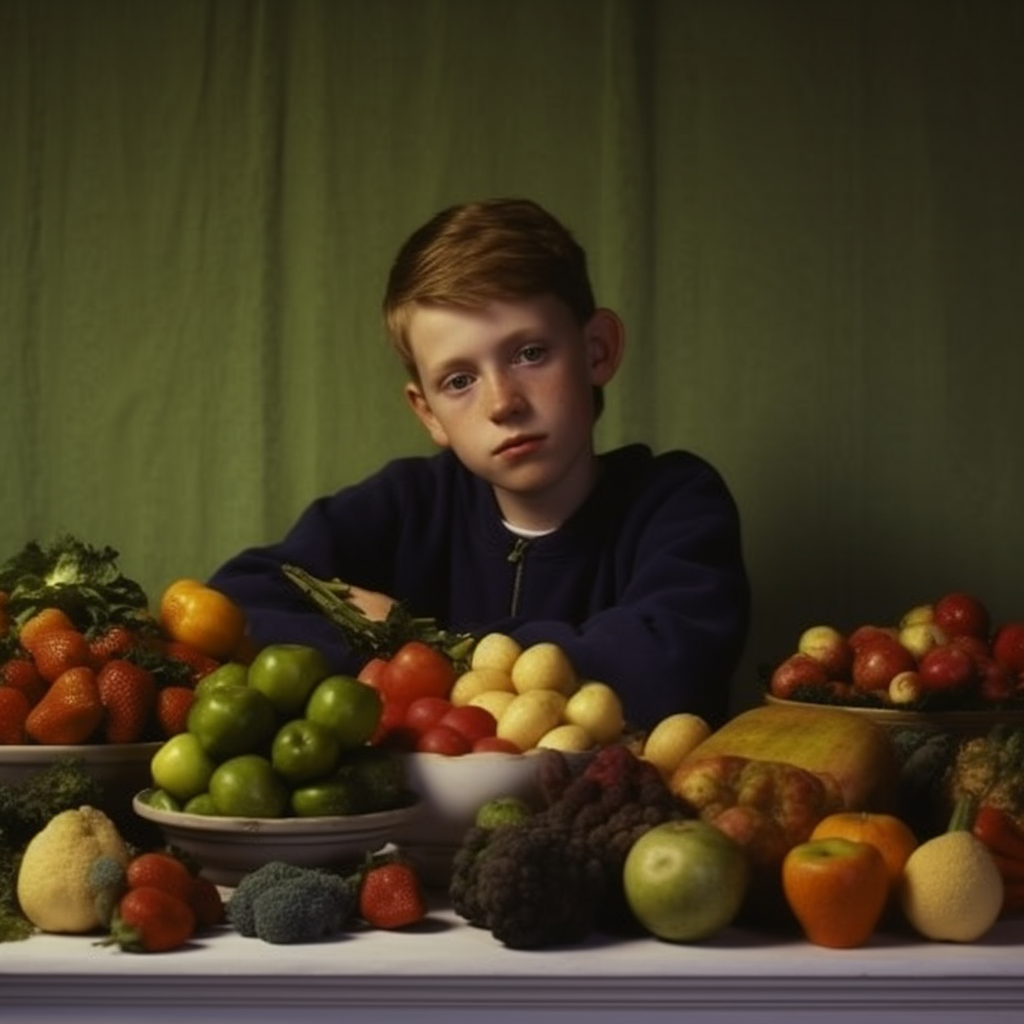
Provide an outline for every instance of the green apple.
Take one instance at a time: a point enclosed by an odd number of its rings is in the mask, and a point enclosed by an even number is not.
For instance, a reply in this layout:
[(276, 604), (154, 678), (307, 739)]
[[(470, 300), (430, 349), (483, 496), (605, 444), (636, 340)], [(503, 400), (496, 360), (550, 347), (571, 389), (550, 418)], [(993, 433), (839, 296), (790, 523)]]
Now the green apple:
[(248, 669), (248, 685), (263, 693), (271, 702), (280, 721), (284, 722), (300, 716), (314, 687), (330, 673), (330, 668), (324, 655), (316, 648), (298, 644), (272, 644), (261, 649), (253, 659)]
[(382, 697), (376, 688), (353, 677), (342, 675), (334, 675), (322, 680), (312, 691), (305, 709), (305, 717), (330, 729), (338, 736), (342, 750), (349, 750), (366, 744), (374, 734), (379, 723), (382, 710)]
[(216, 689), (226, 686), (247, 686), (248, 667), (240, 662), (226, 662), (201, 678), (194, 688), (195, 695), (197, 699)]
[(291, 785), (305, 784), (329, 775), (336, 769), (341, 749), (340, 740), (333, 730), (322, 724), (300, 717), (287, 723), (277, 731), (271, 746), (271, 763), (280, 776)]
[(182, 809), (186, 813), (205, 816), (214, 816), (218, 813), (212, 797), (209, 792), (203, 792), (191, 798)]
[(288, 811), (290, 792), (286, 784), (275, 771), (267, 758), (256, 754), (243, 754), (229, 759), (216, 767), (210, 779), (209, 792), (217, 814), (225, 816), (253, 818), (279, 818)]
[(180, 804), (205, 791), (216, 765), (214, 761), (201, 745), (198, 738), (190, 732), (183, 732), (172, 737), (163, 743), (155, 753), (150, 764), (151, 775), (155, 786)]
[(654, 936), (667, 941), (691, 942), (709, 938), (734, 920), (745, 898), (749, 882), (749, 863), (740, 845), (712, 825), (700, 820), (685, 819), (666, 822), (653, 827), (636, 840), (627, 855), (623, 868), (623, 885), (628, 905), (641, 925)]
[(345, 816), (364, 812), (362, 796), (357, 785), (351, 779), (331, 778), (295, 788), (291, 793), (290, 804), (293, 814), (300, 817)]
[(239, 754), (260, 752), (267, 746), (277, 728), (277, 721), (273, 706), (264, 694), (247, 686), (224, 685), (211, 690), (194, 701), (189, 711), (187, 722), (188, 732), (196, 736), (201, 746), (218, 763)]

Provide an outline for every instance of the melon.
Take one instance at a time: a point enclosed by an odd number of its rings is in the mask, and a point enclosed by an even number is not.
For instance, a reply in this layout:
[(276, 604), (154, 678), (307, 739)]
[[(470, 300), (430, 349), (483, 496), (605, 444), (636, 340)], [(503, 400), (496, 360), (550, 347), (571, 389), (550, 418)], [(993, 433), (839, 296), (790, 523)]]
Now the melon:
[(817, 705), (764, 705), (742, 712), (727, 722), (694, 748), (682, 762), (683, 766), (699, 759), (724, 755), (788, 763), (812, 772), (829, 776), (837, 783), (847, 810), (890, 811), (895, 807), (898, 796), (898, 764), (893, 744), (885, 728), (855, 711)]

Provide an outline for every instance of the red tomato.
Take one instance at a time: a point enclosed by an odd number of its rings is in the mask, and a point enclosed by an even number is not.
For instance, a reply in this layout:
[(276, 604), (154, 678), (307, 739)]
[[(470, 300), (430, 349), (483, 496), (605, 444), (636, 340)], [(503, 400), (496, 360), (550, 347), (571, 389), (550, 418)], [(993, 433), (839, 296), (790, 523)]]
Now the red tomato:
[(466, 737), (471, 746), (478, 740), (495, 734), (497, 726), (497, 721), (491, 713), (483, 708), (471, 705), (452, 707), (443, 715), (438, 724), (452, 728)]
[(472, 745), (472, 753), (489, 752), (497, 752), (513, 754), (518, 754), (522, 753), (518, 746), (510, 740), (492, 735), (480, 738)]
[(414, 748), (417, 752), (434, 753), (449, 756), (457, 756), (468, 753), (471, 749), (471, 745), (464, 735), (447, 726), (437, 725), (420, 735)]
[(410, 641), (403, 645), (388, 662), (386, 672), (382, 673), (379, 685), (385, 695), (407, 705), (419, 697), (448, 697), (455, 680), (455, 671), (452, 662), (441, 652), (420, 641)]
[(412, 750), (416, 734), (405, 726), (405, 719), (408, 705), (385, 697), (382, 703), (381, 715), (375, 732), (370, 741), (371, 745), (380, 745), (396, 750)]
[(422, 734), (439, 723), (452, 709), (451, 703), (444, 697), (427, 697), (416, 698), (409, 705), (404, 718), (404, 725), (418, 734)]
[(357, 676), (358, 680), (379, 689), (381, 681), (389, 663), (384, 659), (379, 657), (375, 657), (366, 662), (360, 670)]

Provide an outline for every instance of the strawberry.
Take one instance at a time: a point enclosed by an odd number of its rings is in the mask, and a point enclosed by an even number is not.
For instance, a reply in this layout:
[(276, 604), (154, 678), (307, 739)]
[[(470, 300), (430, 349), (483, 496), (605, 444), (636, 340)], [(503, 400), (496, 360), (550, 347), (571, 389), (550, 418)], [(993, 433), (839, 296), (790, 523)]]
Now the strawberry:
[(22, 691), (26, 696), (30, 706), (34, 706), (46, 692), (48, 685), (39, 673), (33, 661), (27, 658), (19, 657), (13, 657), (4, 662), (0, 667), (0, 684)]
[(202, 876), (192, 876), (192, 890), (190, 895), (189, 902), (196, 916), (196, 930), (212, 928), (224, 923), (226, 916), (225, 906), (219, 890), (211, 880)]
[(49, 745), (70, 745), (85, 743), (102, 722), (105, 710), (100, 698), (94, 670), (83, 666), (69, 669), (54, 680), (44, 697), (30, 710), (25, 727), (29, 737), (37, 743)]
[(157, 690), (156, 681), (152, 672), (128, 660), (115, 658), (105, 663), (99, 671), (97, 677), (97, 685), (101, 701), (106, 710), (106, 719), (104, 725), (104, 738), (107, 743), (138, 743), (143, 737), (156, 704)]
[(127, 866), (125, 879), (129, 889), (148, 887), (160, 889), (187, 902), (191, 901), (193, 876), (183, 861), (168, 853), (152, 851), (139, 854), (132, 859)]
[(194, 685), (205, 676), (220, 666), (221, 662), (191, 646), (182, 642), (170, 640), (164, 644), (164, 652), (166, 656), (187, 666), (190, 671), (191, 680)]
[(371, 926), (383, 929), (398, 929), (418, 922), (426, 916), (426, 904), (418, 877), (411, 865), (397, 860), (369, 867), (362, 877), (359, 893), (359, 914)]
[(22, 647), (31, 654), (40, 638), (54, 629), (76, 629), (75, 624), (62, 609), (55, 607), (47, 607), (32, 615), (19, 629), (19, 641)]
[(100, 944), (116, 944), (123, 950), (130, 952), (149, 953), (169, 951), (182, 947), (192, 936), (196, 925), (195, 915), (188, 902), (161, 889), (150, 886), (141, 886), (129, 890), (120, 900), (111, 925), (111, 934)]
[(29, 700), (23, 691), (10, 686), (0, 686), (0, 745), (20, 745), (26, 742), (25, 724), (30, 710)]
[(158, 691), (156, 699), (156, 717), (161, 735), (168, 738), (186, 731), (188, 714), (195, 697), (195, 692), (190, 686), (164, 686)]
[(108, 660), (124, 657), (137, 645), (138, 640), (134, 631), (122, 624), (116, 624), (108, 627), (105, 631), (89, 640), (89, 645), (94, 664), (101, 665)]
[(82, 632), (76, 629), (55, 628), (38, 637), (31, 651), (32, 657), (41, 676), (47, 681), (52, 683), (57, 677), (70, 668), (92, 665), (92, 658), (87, 639)]

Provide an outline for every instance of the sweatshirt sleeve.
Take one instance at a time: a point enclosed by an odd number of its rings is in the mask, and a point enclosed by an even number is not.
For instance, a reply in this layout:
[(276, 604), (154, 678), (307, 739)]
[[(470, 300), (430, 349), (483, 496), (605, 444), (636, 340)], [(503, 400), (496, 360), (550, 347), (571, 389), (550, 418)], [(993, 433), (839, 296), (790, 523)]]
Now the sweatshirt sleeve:
[(646, 728), (672, 713), (690, 710), (717, 726), (727, 717), (731, 682), (746, 641), (750, 611), (749, 585), (743, 559), (739, 512), (723, 479), (711, 466), (693, 457), (669, 461), (673, 468), (629, 506), (615, 543), (616, 595), (577, 624), (548, 618), (506, 623), (508, 631), (523, 645), (546, 641), (560, 644), (582, 676), (607, 682), (619, 692), (630, 724)]
[(318, 499), (308, 506), (281, 541), (266, 546), (249, 548), (224, 563), (210, 578), (209, 584), (235, 600), (245, 611), (250, 631), (257, 644), (296, 643), (317, 647), (325, 654), (334, 672), (357, 674), (364, 659), (348, 649), (343, 631), (319, 611), (283, 573), (282, 564), (295, 564), (324, 580), (338, 579), (382, 592), (392, 592), (394, 556), (402, 517), (402, 504), (409, 478), (422, 478), (413, 460), (398, 460), (363, 481)]

